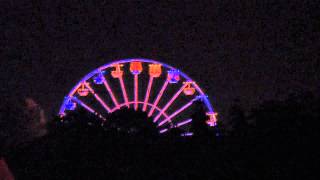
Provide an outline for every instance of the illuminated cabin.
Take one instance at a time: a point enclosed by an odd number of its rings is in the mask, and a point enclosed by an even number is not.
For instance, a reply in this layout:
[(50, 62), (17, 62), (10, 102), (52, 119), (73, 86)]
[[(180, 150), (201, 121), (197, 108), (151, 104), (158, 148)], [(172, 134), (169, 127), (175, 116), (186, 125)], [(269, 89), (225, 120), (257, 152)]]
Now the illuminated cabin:
[(143, 70), (142, 63), (138, 61), (134, 61), (130, 63), (130, 72), (135, 75), (136, 74), (140, 74), (142, 71)]
[(186, 86), (183, 91), (185, 95), (189, 96), (194, 95), (195, 91), (196, 91), (194, 87), (192, 87), (192, 84), (195, 82), (189, 81), (188, 82), (184, 82), (185, 85), (186, 83)]
[(214, 127), (212, 126), (216, 126), (217, 122), (217, 117), (215, 117), (219, 114), (215, 112), (207, 112), (206, 115), (210, 117), (209, 118), (206, 122), (209, 126)]
[(150, 76), (155, 78), (160, 76), (162, 72), (162, 69), (161, 64), (149, 64), (149, 74)]
[(76, 103), (74, 102), (70, 99), (68, 99), (65, 104), (66, 111), (67, 110), (75, 110), (76, 106)]
[(123, 70), (121, 70), (121, 66), (122, 67), (124, 66), (121, 64), (117, 64), (112, 67), (115, 67), (115, 70), (111, 71), (111, 74), (113, 78), (119, 78), (123, 76)]
[(83, 97), (83, 96), (87, 96), (89, 94), (89, 90), (86, 88), (84, 83), (83, 82), (77, 91), (78, 94)]
[(94, 83), (99, 85), (102, 84), (103, 84), (103, 79), (104, 81), (103, 75), (104, 74), (100, 73), (93, 78)]
[(168, 73), (168, 77), (169, 83), (178, 83), (180, 79), (180, 74), (179, 70), (169, 70)]

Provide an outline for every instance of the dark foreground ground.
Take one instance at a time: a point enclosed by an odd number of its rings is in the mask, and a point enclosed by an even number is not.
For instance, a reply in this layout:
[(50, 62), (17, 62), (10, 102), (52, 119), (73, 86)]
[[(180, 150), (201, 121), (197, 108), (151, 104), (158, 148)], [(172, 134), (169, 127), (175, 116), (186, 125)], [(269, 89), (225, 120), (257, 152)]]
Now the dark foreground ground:
[[(319, 100), (313, 97), (301, 96), (282, 101), (264, 103), (248, 115), (235, 106), (230, 113), (230, 119), (233, 124), (233, 131), (226, 132), (224, 125), (219, 125), (219, 129), (207, 129), (198, 124), (193, 124), (195, 136), (191, 137), (180, 137), (178, 130), (173, 130), (164, 136), (159, 136), (152, 124), (137, 122), (141, 117), (145, 123), (149, 121), (140, 114), (133, 115), (131, 111), (124, 111), (112, 118), (114, 122), (103, 128), (98, 124), (94, 118), (84, 114), (74, 114), (65, 119), (64, 123), (56, 122), (50, 125), (48, 135), (28, 144), (7, 153), (7, 161), (16, 179), (164, 179), (261, 179), (316, 179), (318, 173), (316, 169), (319, 163), (319, 152), (316, 148), (318, 129), (317, 122), (319, 115), (316, 110), (319, 106)], [(136, 131), (128, 131), (133, 125)], [(194, 117), (195, 122), (203, 116)], [(123, 122), (133, 122), (128, 124)]]

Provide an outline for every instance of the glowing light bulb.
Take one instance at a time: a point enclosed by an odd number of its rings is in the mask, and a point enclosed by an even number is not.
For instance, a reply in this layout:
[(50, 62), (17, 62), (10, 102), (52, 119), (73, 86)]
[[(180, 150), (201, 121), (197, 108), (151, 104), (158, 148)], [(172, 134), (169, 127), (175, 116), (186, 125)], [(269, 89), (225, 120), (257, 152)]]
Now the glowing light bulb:
[(115, 67), (115, 70), (111, 71), (111, 74), (113, 78), (119, 78), (123, 76), (123, 70), (122, 72), (121, 67), (123, 67), (123, 64), (116, 64), (112, 66)]
[(138, 61), (134, 61), (130, 63), (130, 72), (133, 74), (140, 74), (142, 71), (143, 70), (142, 63)]
[(168, 73), (168, 77), (167, 77), (169, 81), (169, 83), (178, 83), (180, 79), (180, 74), (179, 70), (169, 70)]
[(183, 83), (187, 85), (186, 86), (183, 91), (185, 95), (190, 96), (194, 94), (195, 92), (195, 88), (191, 87), (191, 85), (195, 82), (189, 81)]
[(155, 78), (160, 76), (162, 72), (161, 64), (149, 64), (149, 74), (150, 76)]
[(215, 112), (207, 112), (206, 115), (210, 117), (209, 118), (206, 122), (208, 125), (212, 127), (217, 125), (217, 117), (215, 117), (219, 114)]
[(76, 103), (71, 100), (71, 99), (67, 97), (67, 99), (65, 105), (66, 110), (75, 110), (76, 106)]
[(89, 93), (89, 89), (86, 88), (84, 83), (82, 83), (80, 87), (77, 91), (77, 93), (81, 96), (87, 96)]
[(103, 74), (101, 73), (97, 74), (93, 79), (94, 83), (99, 85), (102, 84), (103, 84), (103, 80), (104, 80), (103, 78)]

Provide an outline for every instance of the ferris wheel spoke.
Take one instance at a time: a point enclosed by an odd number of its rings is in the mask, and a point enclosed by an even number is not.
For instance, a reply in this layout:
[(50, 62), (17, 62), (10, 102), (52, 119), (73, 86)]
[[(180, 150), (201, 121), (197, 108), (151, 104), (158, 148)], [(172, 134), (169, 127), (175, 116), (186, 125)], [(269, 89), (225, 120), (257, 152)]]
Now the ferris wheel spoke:
[(104, 121), (107, 119), (104, 117), (99, 113), (92, 108), (88, 105), (83, 102), (77, 98), (76, 97), (72, 97), (71, 99), (81, 106), (87, 110), (91, 113), (95, 114), (96, 115), (101, 119)]
[(155, 109), (155, 105), (156, 107), (159, 102), (167, 86), (168, 86), (169, 80), (167, 79), (163, 85), (153, 104), (154, 105), (151, 109), (148, 114), (148, 117), (151, 117)]
[(177, 123), (176, 127), (180, 127), (190, 123), (192, 122), (192, 119), (186, 119), (188, 120), (184, 120), (178, 123)]
[(129, 102), (128, 99), (127, 93), (126, 90), (122, 76), (118, 78), (120, 79), (119, 80), (122, 91), (123, 97), (125, 101), (126, 106), (129, 108), (130, 108), (130, 106), (128, 102)]
[(154, 119), (153, 122), (156, 122), (161, 116), (172, 104), (177, 98), (179, 96), (186, 86), (186, 84), (183, 84), (182, 86), (171, 99), (158, 114)]
[(196, 99), (195, 97), (194, 99), (193, 99), (189, 102), (176, 111), (170, 115), (158, 124), (158, 126), (162, 126), (164, 124), (169, 121), (171, 121), (171, 119), (178, 115), (178, 114), (182, 112), (186, 109), (191, 106)]
[(147, 89), (144, 102), (143, 107), (143, 111), (145, 112), (147, 108), (147, 107), (148, 103), (147, 105), (149, 99), (151, 88), (152, 88), (153, 80), (154, 79), (153, 76), (150, 76)]
[(103, 78), (103, 83), (109, 94), (113, 102), (118, 109), (119, 105), (119, 104), (115, 96), (114, 95), (114, 94), (109, 84), (105, 78), (106, 77), (102, 76)]
[(139, 102), (138, 97), (138, 74), (134, 74), (134, 109), (137, 110), (138, 108), (138, 100)]
[(158, 132), (161, 134), (167, 132), (169, 130), (166, 128), (163, 129)]
[(94, 96), (97, 100), (107, 111), (109, 114), (111, 111), (111, 110), (100, 97), (96, 92), (95, 94), (95, 92), (89, 84), (89, 83), (84, 82), (84, 85), (87, 87), (91, 94), (95, 95)]

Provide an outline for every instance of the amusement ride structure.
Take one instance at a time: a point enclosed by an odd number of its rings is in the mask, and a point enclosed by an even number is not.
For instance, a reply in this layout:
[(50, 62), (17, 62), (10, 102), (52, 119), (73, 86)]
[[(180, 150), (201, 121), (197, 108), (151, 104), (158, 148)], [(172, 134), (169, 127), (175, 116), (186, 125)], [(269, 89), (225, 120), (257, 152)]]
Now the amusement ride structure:
[(60, 108), (59, 115), (62, 118), (72, 111), (82, 108), (100, 118), (103, 123), (108, 123), (107, 115), (123, 108), (132, 108), (137, 111), (142, 111), (147, 113), (148, 117), (152, 118), (160, 133), (165, 133), (172, 128), (181, 128), (184, 132), (181, 136), (190, 136), (194, 134), (190, 131), (192, 109), (195, 101), (201, 102), (205, 106), (207, 119), (206, 122), (208, 126), (215, 126), (217, 123), (217, 114), (214, 110), (207, 96), (195, 81), (182, 72), (175, 68), (166, 64), (154, 60), (138, 58), (134, 58), (115, 61), (104, 65), (94, 70), (82, 78), (71, 90), (65, 98)]

